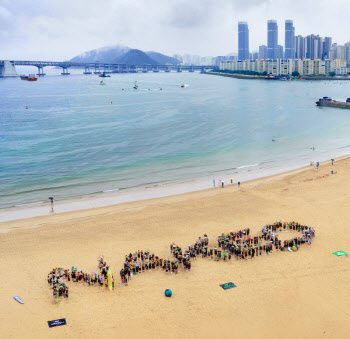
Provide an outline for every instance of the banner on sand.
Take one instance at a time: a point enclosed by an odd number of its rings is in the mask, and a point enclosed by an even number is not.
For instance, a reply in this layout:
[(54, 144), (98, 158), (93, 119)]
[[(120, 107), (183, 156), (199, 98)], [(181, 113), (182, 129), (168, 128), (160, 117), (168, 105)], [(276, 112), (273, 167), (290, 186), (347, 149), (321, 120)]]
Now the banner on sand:
[(349, 254), (343, 251), (338, 251), (331, 253), (337, 256), (342, 256), (347, 255)]
[(48, 321), (48, 325), (51, 329), (51, 327), (55, 327), (59, 326), (66, 325), (66, 319), (64, 318), (62, 319), (55, 320), (51, 321)]
[(230, 289), (238, 286), (236, 286), (236, 285), (231, 282), (228, 283), (219, 285), (225, 290)]

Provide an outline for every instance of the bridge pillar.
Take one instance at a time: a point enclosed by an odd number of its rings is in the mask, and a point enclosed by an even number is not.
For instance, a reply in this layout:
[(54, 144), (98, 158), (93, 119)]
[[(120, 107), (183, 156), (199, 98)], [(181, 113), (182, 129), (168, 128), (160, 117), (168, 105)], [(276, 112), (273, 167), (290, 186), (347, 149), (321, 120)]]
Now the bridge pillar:
[(95, 69), (94, 74), (100, 74), (101, 73), (100, 69), (100, 65), (98, 64), (97, 66), (95, 63)]
[(177, 70), (177, 72), (182, 72), (182, 71), (181, 67), (178, 67)]
[(37, 75), (40, 76), (44, 76), (45, 74), (43, 70), (43, 66), (37, 65), (39, 66), (35, 66), (38, 68), (38, 72)]
[(110, 64), (108, 64), (106, 65), (105, 63), (104, 67), (104, 71), (106, 74), (111, 73)]
[(90, 66), (89, 65), (85, 65), (85, 72), (84, 70), (83, 74), (92, 74), (92, 72), (90, 70)]
[(165, 70), (165, 72), (170, 72), (170, 68), (168, 66)]
[(194, 68), (192, 66), (189, 70), (189, 72), (194, 72)]
[(65, 75), (69, 75), (70, 73), (68, 71), (68, 67), (64, 66), (62, 66), (63, 72), (60, 74)]
[(3, 60), (5, 61), (0, 61), (0, 78), (3, 77), (14, 77), (18, 76), (18, 75), (15, 69), (15, 65), (10, 62), (11, 61)]
[(111, 66), (113, 67), (112, 73), (120, 73), (120, 70), (119, 65), (115, 65)]

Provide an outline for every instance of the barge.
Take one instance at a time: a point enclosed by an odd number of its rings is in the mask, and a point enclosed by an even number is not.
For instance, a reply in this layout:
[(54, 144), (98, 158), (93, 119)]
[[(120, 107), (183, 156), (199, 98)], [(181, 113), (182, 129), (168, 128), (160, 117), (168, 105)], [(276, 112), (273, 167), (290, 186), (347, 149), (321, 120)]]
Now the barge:
[(350, 109), (350, 98), (346, 98), (348, 99), (344, 102), (333, 100), (329, 97), (323, 97), (323, 98), (318, 100), (316, 103), (317, 106), (322, 106), (333, 107)]

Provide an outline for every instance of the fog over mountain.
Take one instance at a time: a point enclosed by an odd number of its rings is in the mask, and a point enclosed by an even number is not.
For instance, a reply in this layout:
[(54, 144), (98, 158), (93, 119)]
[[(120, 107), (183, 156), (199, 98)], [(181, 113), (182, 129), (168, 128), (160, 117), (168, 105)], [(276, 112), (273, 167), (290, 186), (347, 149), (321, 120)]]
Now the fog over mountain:
[(96, 49), (83, 53), (71, 59), (70, 61), (75, 62), (90, 62), (113, 63), (135, 64), (142, 65), (174, 64), (173, 65), (181, 63), (176, 59), (154, 51), (149, 52), (145, 52), (138, 49), (133, 49), (126, 46), (116, 45), (114, 46), (109, 46)]
[(115, 59), (128, 52), (131, 48), (126, 46), (116, 45), (114, 46), (109, 46), (96, 49), (85, 52), (71, 59), (70, 61), (75, 62), (102, 62), (109, 63), (114, 62)]

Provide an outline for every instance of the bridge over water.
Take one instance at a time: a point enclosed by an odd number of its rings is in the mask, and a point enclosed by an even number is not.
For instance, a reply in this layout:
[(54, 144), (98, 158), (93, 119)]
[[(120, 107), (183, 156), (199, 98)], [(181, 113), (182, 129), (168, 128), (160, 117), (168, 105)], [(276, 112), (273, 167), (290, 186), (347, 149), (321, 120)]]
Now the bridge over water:
[(71, 62), (67, 61), (63, 62), (47, 61), (33, 61), (11, 60), (6, 61), (4, 60), (0, 60), (0, 76), (15, 76), (15, 66), (33, 66), (38, 68), (37, 76), (45, 76), (44, 67), (62, 67), (62, 75), (69, 75), (69, 68), (81, 68), (84, 70), (83, 74), (99, 74), (103, 72), (108, 73), (116, 73), (157, 72), (161, 71), (166, 72), (176, 71), (177, 72), (187, 71), (191, 72), (198, 71), (204, 72), (215, 68), (215, 66), (205, 66), (191, 65), (187, 66), (179, 65), (139, 65), (127, 64), (105, 63), (96, 62), (88, 63)]

